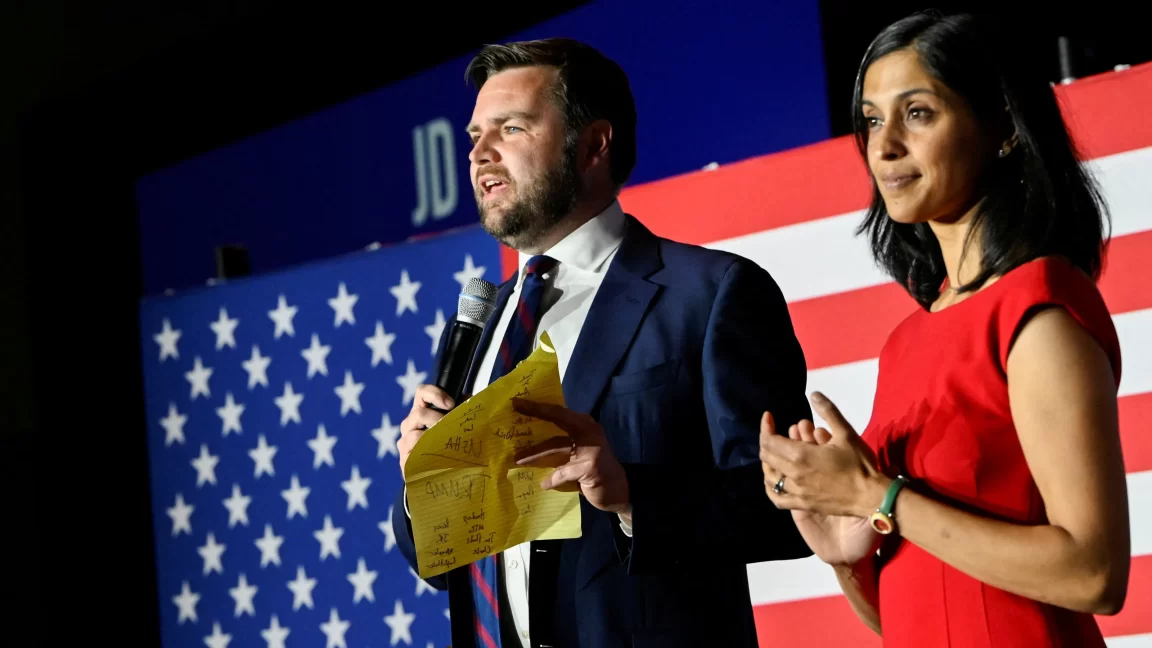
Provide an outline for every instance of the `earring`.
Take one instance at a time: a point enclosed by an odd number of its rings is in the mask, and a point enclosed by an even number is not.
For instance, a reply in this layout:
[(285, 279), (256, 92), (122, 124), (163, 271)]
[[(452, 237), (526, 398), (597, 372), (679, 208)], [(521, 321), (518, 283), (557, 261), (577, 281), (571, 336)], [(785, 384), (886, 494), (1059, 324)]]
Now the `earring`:
[(998, 153), (999, 157), (1003, 158), (1004, 157), (1008, 154), (1009, 150), (1007, 147), (1001, 147)]

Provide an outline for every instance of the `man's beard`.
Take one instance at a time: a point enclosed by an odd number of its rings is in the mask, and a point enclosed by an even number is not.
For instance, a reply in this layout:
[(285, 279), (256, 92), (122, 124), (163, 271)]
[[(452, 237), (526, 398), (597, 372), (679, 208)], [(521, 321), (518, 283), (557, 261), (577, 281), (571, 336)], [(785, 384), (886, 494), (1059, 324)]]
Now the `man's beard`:
[(533, 247), (558, 222), (572, 212), (581, 193), (580, 180), (577, 173), (576, 146), (566, 144), (560, 166), (525, 184), (517, 183), (516, 188), (519, 193), (514, 201), (504, 206), (502, 216), (497, 223), (493, 215), (488, 213), (483, 198), (483, 188), (477, 188), (476, 198), (482, 226), (492, 236), (506, 245), (518, 249)]

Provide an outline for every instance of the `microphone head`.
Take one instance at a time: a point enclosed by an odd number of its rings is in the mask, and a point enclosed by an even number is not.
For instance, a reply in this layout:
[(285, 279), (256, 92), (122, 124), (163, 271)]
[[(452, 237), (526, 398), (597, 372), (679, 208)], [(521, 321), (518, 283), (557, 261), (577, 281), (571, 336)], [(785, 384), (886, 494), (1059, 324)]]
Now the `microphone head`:
[(498, 294), (498, 287), (494, 284), (480, 278), (470, 278), (464, 289), (463, 294), (474, 296), (490, 302), (494, 304)]
[(470, 278), (458, 300), (458, 319), (484, 327), (494, 313), (496, 308), (497, 285), (479, 278)]

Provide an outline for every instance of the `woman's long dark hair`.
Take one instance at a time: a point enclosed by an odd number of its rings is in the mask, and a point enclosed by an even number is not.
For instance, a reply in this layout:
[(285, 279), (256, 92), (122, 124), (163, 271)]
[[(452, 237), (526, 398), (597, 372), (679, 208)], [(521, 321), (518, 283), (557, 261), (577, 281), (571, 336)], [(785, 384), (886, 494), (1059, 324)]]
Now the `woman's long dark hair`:
[[(1002, 46), (1006, 41), (970, 15), (943, 16), (935, 12), (920, 12), (890, 25), (873, 40), (864, 57), (856, 78), (853, 106), (854, 138), (867, 165), (868, 126), (862, 112), (863, 77), (871, 64), (884, 55), (907, 48), (914, 49), (926, 71), (966, 101), (983, 128), (995, 133), (1004, 124), (1005, 110), (1019, 138), (1009, 154), (988, 164), (978, 187), (983, 199), (968, 234), (979, 237), (982, 251), (981, 273), (967, 285), (954, 287), (960, 292), (977, 289), (989, 279), (1036, 258), (1049, 255), (1062, 256), (1094, 278), (1098, 279), (1110, 224), (1106, 206), (1095, 183), (1080, 163), (1080, 157), (1068, 132), (1051, 86), (1042, 78), (1022, 70), (1023, 62)], [(903, 224), (891, 220), (874, 178), (871, 206), (857, 233), (868, 233), (874, 259), (926, 309), (938, 298), (946, 272), (939, 245), (927, 223)]]

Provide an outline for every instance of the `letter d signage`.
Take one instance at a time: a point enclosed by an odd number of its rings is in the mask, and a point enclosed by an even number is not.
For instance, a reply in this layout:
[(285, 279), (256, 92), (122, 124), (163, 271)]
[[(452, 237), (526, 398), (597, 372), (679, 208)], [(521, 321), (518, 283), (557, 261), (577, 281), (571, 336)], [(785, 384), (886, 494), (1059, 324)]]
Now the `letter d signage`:
[(455, 149), (450, 122), (444, 118), (437, 118), (413, 129), (413, 142), (417, 204), (412, 213), (412, 223), (418, 227), (424, 225), (430, 215), (437, 220), (445, 218), (454, 212), (458, 203)]

